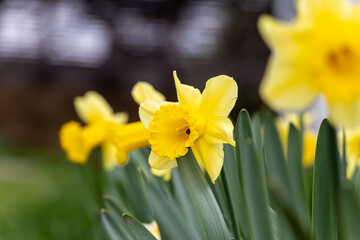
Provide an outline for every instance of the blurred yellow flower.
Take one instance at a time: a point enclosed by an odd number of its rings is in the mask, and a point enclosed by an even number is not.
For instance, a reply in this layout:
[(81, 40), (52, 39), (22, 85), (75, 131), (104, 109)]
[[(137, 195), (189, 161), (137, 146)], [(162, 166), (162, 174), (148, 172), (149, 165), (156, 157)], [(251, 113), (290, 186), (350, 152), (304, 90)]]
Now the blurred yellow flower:
[(112, 143), (110, 137), (110, 128), (111, 124), (125, 124), (129, 116), (125, 113), (114, 113), (111, 107), (101, 95), (93, 91), (91, 91), (86, 93), (83, 97), (76, 97), (74, 101), (75, 109), (81, 119), (88, 124), (83, 128), (79, 123), (72, 121), (63, 125), (60, 131), (60, 143), (62, 147), (67, 153), (68, 158), (75, 163), (86, 163), (89, 155), (93, 149), (101, 145), (102, 149), (102, 154), (104, 162), (104, 166), (107, 170), (111, 170), (116, 164), (116, 149)]
[[(304, 114), (303, 119), (303, 153), (302, 160), (303, 166), (308, 167), (314, 163), (316, 146), (316, 134), (310, 128), (311, 121), (311, 116), (308, 114)], [(287, 151), (288, 135), (290, 122), (291, 123), (300, 130), (300, 116), (297, 114), (287, 114), (281, 119), (277, 119), (276, 123), (284, 150), (285, 154)]]
[[(360, 127), (356, 127), (358, 128), (346, 129), (345, 134), (346, 157), (347, 163), (347, 171), (346, 169), (347, 178), (351, 178), (353, 175), (356, 169), (356, 167), (360, 165)], [(342, 150), (343, 134), (341, 131), (339, 134), (339, 139), (340, 150)]]
[(148, 231), (153, 234), (153, 235), (157, 240), (161, 240), (161, 238), (159, 228), (156, 222), (157, 221), (152, 221), (152, 222), (147, 224), (143, 224)]
[(139, 116), (142, 122), (149, 131), (149, 141), (152, 148), (149, 158), (149, 162), (151, 167), (159, 170), (177, 167), (176, 158), (183, 156), (188, 152), (190, 146), (200, 166), (204, 167), (207, 171), (213, 183), (220, 173), (224, 161), (223, 143), (228, 143), (235, 146), (233, 138), (233, 124), (227, 117), (234, 106), (237, 98), (237, 83), (231, 78), (224, 75), (218, 76), (207, 81), (206, 86), (202, 94), (198, 90), (191, 86), (180, 83), (175, 71), (174, 76), (178, 99), (179, 102), (167, 102), (160, 100), (147, 100), (140, 104)]
[(272, 107), (279, 110), (303, 110), (313, 103), (319, 94), (324, 95), (329, 104), (330, 117), (336, 125), (356, 126), (360, 119), (360, 47), (359, 43), (360, 37), (360, 3), (351, 3), (347, 0), (297, 0), (297, 16), (291, 23), (285, 23), (268, 16), (262, 16), (259, 20), (259, 30), (272, 52), (260, 90), (261, 97)]

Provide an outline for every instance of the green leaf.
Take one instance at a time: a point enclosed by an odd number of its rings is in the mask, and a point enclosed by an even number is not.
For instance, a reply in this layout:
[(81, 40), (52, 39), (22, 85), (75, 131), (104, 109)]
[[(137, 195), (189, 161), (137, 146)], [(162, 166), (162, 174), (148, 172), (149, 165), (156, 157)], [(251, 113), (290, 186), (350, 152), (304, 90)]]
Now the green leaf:
[(262, 134), (262, 130), (260, 114), (259, 115), (258, 113), (253, 115), (252, 122), (253, 135), (256, 148), (256, 151), (258, 155), (260, 160), (264, 161), (264, 152)]
[(183, 215), (181, 214), (179, 206), (171, 199), (169, 197), (159, 185), (155, 185), (154, 182), (149, 181), (151, 182), (147, 182), (148, 190), (148, 195), (154, 212), (154, 216), (157, 223), (159, 227), (162, 238), (165, 239), (180, 240), (189, 239), (200, 240), (201, 238), (187, 226), (187, 223)]
[(282, 188), (285, 194), (285, 196), (289, 202), (293, 199), (291, 192), (289, 176), (287, 165), (282, 147), (282, 144), (279, 137), (278, 132), (275, 125), (274, 118), (269, 114), (267, 114), (265, 120), (264, 140), (265, 158), (267, 162), (268, 180), (269, 184), (275, 184)]
[(311, 239), (310, 237), (309, 228), (305, 228), (300, 221), (300, 220), (292, 206), (294, 206), (286, 200), (284, 190), (278, 186), (274, 185), (269, 185), (270, 192), (278, 213), (281, 217), (282, 223), (281, 225), (282, 233), (286, 235), (289, 234), (287, 237), (282, 239), (290, 239), (307, 240)]
[(315, 158), (315, 163), (313, 185), (313, 198), (312, 221), (312, 232), (313, 238), (331, 240), (336, 239), (337, 233), (336, 199), (338, 191), (339, 179), (338, 155), (336, 133), (335, 129), (330, 126), (329, 122), (325, 119), (321, 124), (318, 136)]
[(253, 135), (250, 118), (246, 110), (241, 110), (237, 121), (235, 130), (236, 150), (241, 181), (241, 185), (243, 190), (243, 197), (247, 219), (247, 223), (249, 227), (250, 236), (252, 240), (274, 240), (270, 222), (268, 196), (265, 179), (265, 172), (263, 167), (263, 163), (259, 158), (259, 156), (256, 152), (256, 148)]
[(143, 224), (142, 224), (136, 219), (130, 215), (126, 214), (124, 214), (123, 217), (124, 220), (127, 225), (131, 230), (134, 235), (140, 240), (156, 240), (156, 239), (146, 228)]
[(291, 176), (290, 181), (293, 198), (294, 205), (297, 216), (302, 225), (302, 228), (307, 232), (310, 228), (310, 217), (309, 213), (310, 211), (308, 208), (305, 190), (303, 174), (302, 153), (301, 133), (299, 131), (292, 123), (289, 128), (288, 141), (288, 151), (287, 149), (288, 157), (288, 163), (289, 175)]
[(180, 175), (179, 170), (180, 169), (176, 168), (172, 170), (172, 182), (174, 190), (175, 197), (181, 207), (181, 209), (190, 228), (191, 228), (198, 233), (202, 240), (204, 238), (201, 226), (198, 218), (197, 217), (194, 206), (193, 206), (191, 201), (186, 190), (183, 182)]
[(122, 218), (123, 213), (128, 212), (128, 211), (124, 205), (119, 201), (113, 197), (108, 195), (104, 195), (103, 197), (104, 201), (104, 204), (107, 210), (113, 214), (115, 216), (119, 218)]
[(235, 148), (228, 144), (224, 144), (224, 165), (223, 169), (221, 173), (227, 198), (233, 225), (234, 232), (236, 239), (240, 239), (241, 233), (245, 239), (249, 239), (249, 234), (247, 229), (245, 213), (242, 197), (242, 191), (241, 186), (239, 180), (239, 173), (236, 158)]
[(186, 155), (181, 157), (177, 159), (179, 170), (181, 175), (190, 198), (192, 201), (195, 208), (204, 232), (205, 238), (209, 240), (230, 239), (230, 237), (222, 214), (214, 196), (191, 150)]
[(281, 231), (280, 220), (278, 215), (273, 209), (269, 208), (271, 223), (272, 232), (274, 233), (274, 240), (281, 240)]
[(342, 234), (343, 234), (342, 239), (358, 239), (360, 235), (360, 230), (359, 226), (360, 220), (360, 204), (353, 190), (354, 189), (346, 189), (342, 191), (340, 201), (340, 227)]
[(128, 232), (127, 227), (124, 222), (122, 218), (118, 219), (116, 218), (110, 213), (105, 209), (101, 209), (101, 219), (107, 233), (111, 240), (118, 240), (123, 239), (130, 240), (134, 239), (134, 236), (133, 236)]

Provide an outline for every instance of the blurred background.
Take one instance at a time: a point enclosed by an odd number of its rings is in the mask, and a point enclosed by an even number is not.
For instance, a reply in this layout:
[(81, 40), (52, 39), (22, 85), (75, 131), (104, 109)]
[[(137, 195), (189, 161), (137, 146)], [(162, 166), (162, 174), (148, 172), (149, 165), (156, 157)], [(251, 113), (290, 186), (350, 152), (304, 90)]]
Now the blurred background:
[(62, 124), (70, 120), (79, 120), (75, 113), (72, 101), (75, 96), (83, 95), (87, 90), (96, 90), (106, 98), (115, 110), (129, 112), (131, 121), (138, 120), (138, 107), (131, 97), (130, 92), (133, 85), (140, 80), (149, 82), (170, 100), (176, 100), (172, 71), (177, 70), (180, 80), (202, 90), (207, 79), (222, 74), (229, 75), (237, 81), (239, 88), (239, 97), (233, 116), (242, 108), (246, 108), (251, 112), (261, 107), (261, 101), (258, 95), (258, 87), (264, 71), (269, 53), (257, 30), (257, 18), (264, 13), (270, 13), (284, 20), (291, 19), (294, 13), (292, 0), (235, 0), (213, 1), (165, 0), (87, 0), (60, 0), (56, 1), (24, 0), (2, 0), (0, 6), (0, 239), (53, 239), (93, 239), (89, 231), (92, 227), (90, 217), (85, 214), (88, 208), (79, 192), (87, 183), (78, 173), (77, 167), (68, 162), (59, 148), (58, 131)]

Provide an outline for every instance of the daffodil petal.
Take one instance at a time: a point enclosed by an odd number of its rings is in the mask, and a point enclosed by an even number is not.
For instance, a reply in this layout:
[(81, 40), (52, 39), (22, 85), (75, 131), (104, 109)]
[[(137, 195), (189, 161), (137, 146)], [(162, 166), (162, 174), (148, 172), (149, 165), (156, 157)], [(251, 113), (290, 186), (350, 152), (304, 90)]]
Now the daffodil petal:
[(141, 121), (147, 130), (149, 126), (149, 123), (151, 122), (155, 115), (155, 112), (159, 110), (161, 105), (174, 104), (176, 103), (171, 102), (156, 100), (149, 99), (140, 104), (139, 112), (139, 116)]
[(199, 105), (201, 102), (201, 95), (200, 90), (188, 85), (182, 84), (177, 76), (176, 71), (174, 71), (173, 74), (175, 82), (175, 86), (176, 86), (178, 100), (180, 104), (189, 105), (195, 107), (199, 106)]
[(351, 179), (352, 177), (355, 172), (357, 165), (358, 167), (357, 159), (354, 157), (349, 157), (347, 163), (347, 167), (346, 174), (348, 179)]
[(177, 167), (177, 163), (176, 160), (171, 160), (167, 157), (163, 157), (159, 156), (153, 151), (152, 150), (149, 156), (149, 163), (152, 168), (160, 170), (162, 170)]
[(219, 175), (221, 171), (224, 159), (224, 157), (223, 144), (221, 143), (210, 144), (203, 138), (199, 138), (195, 143), (195, 144), (192, 148), (194, 154), (198, 162), (201, 162), (204, 167), (206, 170), (212, 182), (215, 183), (215, 181)]
[(103, 144), (102, 145), (102, 154), (103, 162), (105, 170), (110, 171), (117, 165), (116, 154), (116, 149), (114, 145), (109, 141), (108, 141)]
[(113, 111), (109, 104), (107, 102), (101, 95), (94, 91), (89, 91), (82, 97), (76, 97), (74, 101), (75, 110), (80, 118), (82, 120), (86, 123), (92, 123), (103, 120), (110, 120), (112, 117)]
[(152, 174), (159, 177), (164, 177), (162, 178), (166, 181), (169, 181), (171, 178), (171, 169), (166, 169), (160, 170), (153, 168), (150, 169), (150, 170)]
[(329, 106), (330, 117), (333, 122), (336, 126), (345, 126), (351, 128), (355, 127), (360, 121), (360, 101), (356, 101), (351, 104), (346, 104), (338, 102), (339, 103), (330, 103)]
[(205, 88), (202, 94), (202, 100), (199, 109), (203, 115), (207, 117), (220, 116), (227, 117), (230, 112), (234, 106), (236, 102), (238, 94), (238, 88), (236, 82), (232, 78), (225, 75), (221, 75), (210, 79), (206, 82)]
[(165, 99), (164, 94), (163, 96), (160, 92), (156, 91), (152, 85), (146, 82), (138, 82), (133, 88), (131, 92), (131, 94), (136, 103), (140, 104), (139, 105), (143, 102), (148, 99), (164, 101)]
[[(281, 54), (281, 56), (294, 56), (299, 57), (299, 48), (295, 46), (302, 44), (305, 38), (306, 39), (311, 37), (311, 32), (308, 31), (306, 24), (296, 22), (286, 23), (279, 21), (273, 17), (268, 15), (264, 15), (259, 18), (258, 23), (258, 28), (262, 36), (267, 44), (274, 52), (274, 54)], [(300, 61), (303, 59), (297, 59)]]
[(306, 69), (298, 70), (293, 69), (292, 63), (290, 63), (283, 59), (271, 57), (263, 80), (260, 86), (260, 95), (265, 102), (275, 109), (280, 110), (293, 110), (297, 111), (302, 110), (308, 107), (316, 100), (317, 94), (314, 90), (312, 90), (306, 82), (308, 78)]
[(124, 112), (117, 112), (119, 113), (115, 113), (114, 116), (114, 121), (116, 124), (123, 125), (127, 123), (129, 118), (129, 117), (128, 113)]
[(212, 119), (208, 120), (206, 129), (204, 135), (205, 140), (209, 143), (228, 143), (234, 146), (235, 146), (235, 142), (233, 139), (233, 131), (234, 127), (230, 119), (225, 117), (215, 117)]

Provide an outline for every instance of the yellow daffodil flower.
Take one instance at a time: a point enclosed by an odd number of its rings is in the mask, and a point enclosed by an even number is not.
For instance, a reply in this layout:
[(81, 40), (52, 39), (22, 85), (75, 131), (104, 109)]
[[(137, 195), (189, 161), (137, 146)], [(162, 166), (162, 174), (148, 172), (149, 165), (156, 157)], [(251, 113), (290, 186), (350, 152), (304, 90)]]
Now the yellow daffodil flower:
[(360, 37), (360, 3), (352, 3), (347, 0), (297, 0), (297, 17), (289, 23), (279, 21), (269, 16), (262, 16), (259, 20), (259, 29), (265, 41), (272, 51), (263, 81), (260, 87), (260, 95), (270, 106), (278, 110), (291, 110), (302, 111), (311, 105), (320, 93), (327, 99), (331, 118), (336, 125), (353, 126), (358, 125), (360, 118), (360, 47), (359, 43)]
[(156, 222), (157, 221), (152, 221), (152, 222), (147, 224), (143, 224), (146, 229), (158, 240), (161, 240), (160, 231), (158, 226)]
[[(316, 146), (316, 134), (310, 128), (311, 121), (311, 116), (308, 114), (304, 114), (303, 119), (304, 134), (303, 137), (303, 153), (302, 160), (303, 166), (308, 167), (314, 163)], [(298, 114), (287, 114), (281, 119), (277, 119), (276, 123), (279, 133), (279, 134), (285, 153), (287, 152), (288, 132), (290, 123), (294, 124), (294, 126), (300, 129), (300, 119)]]
[[(346, 152), (347, 168), (346, 172), (347, 178), (351, 178), (355, 172), (356, 168), (356, 167), (360, 165), (360, 127), (356, 127), (358, 128), (349, 128), (345, 129), (345, 140)], [(340, 152), (342, 152), (343, 140), (343, 132), (339, 132), (339, 146)]]
[(128, 117), (126, 113), (114, 113), (110, 106), (103, 97), (94, 91), (91, 91), (86, 93), (83, 97), (76, 97), (74, 101), (75, 109), (79, 116), (87, 125), (83, 127), (78, 123), (73, 121), (63, 125), (60, 131), (60, 143), (62, 147), (67, 153), (68, 158), (75, 163), (86, 163), (89, 155), (94, 148), (101, 146), (105, 169), (111, 170), (115, 166), (116, 162), (115, 154), (116, 150), (110, 139), (110, 123), (117, 124), (126, 124)]
[(233, 124), (227, 117), (234, 106), (237, 98), (237, 84), (233, 79), (227, 76), (223, 75), (215, 77), (207, 81), (205, 89), (202, 94), (198, 89), (181, 83), (174, 70), (174, 76), (177, 92), (178, 102), (168, 102), (160, 100), (153, 100), (149, 99), (140, 104), (139, 116), (142, 122), (149, 131), (149, 140), (152, 150), (149, 157), (149, 163), (152, 168), (160, 170), (177, 167), (176, 158), (183, 156), (188, 152), (190, 146), (200, 166), (204, 167), (208, 173), (213, 183), (220, 173), (224, 161), (223, 143), (228, 143), (235, 146), (233, 138)]

